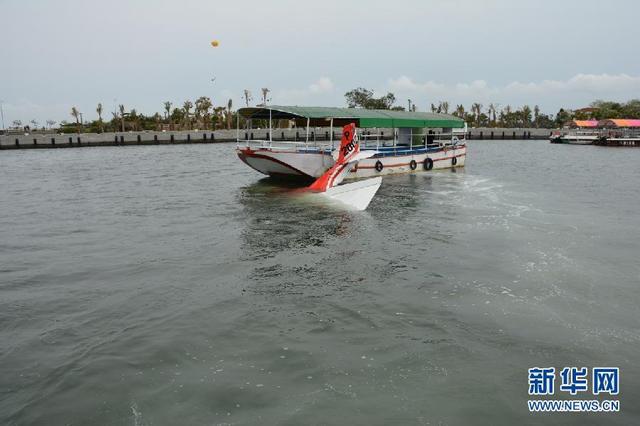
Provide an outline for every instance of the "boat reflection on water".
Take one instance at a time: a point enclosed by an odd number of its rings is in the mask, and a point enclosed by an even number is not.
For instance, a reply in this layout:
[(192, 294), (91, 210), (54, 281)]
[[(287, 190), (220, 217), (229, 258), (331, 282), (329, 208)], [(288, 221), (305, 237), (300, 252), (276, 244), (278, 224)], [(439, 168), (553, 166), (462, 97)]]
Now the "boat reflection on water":
[(243, 258), (255, 259), (273, 256), (291, 250), (293, 255), (301, 249), (323, 246), (328, 238), (347, 238), (353, 231), (352, 226), (355, 216), (361, 219), (370, 217), (367, 212), (351, 212), (339, 204), (319, 195), (302, 190), (304, 185), (268, 178), (264, 178), (242, 188), (238, 195), (238, 200), (243, 205), (246, 222), (242, 235)]

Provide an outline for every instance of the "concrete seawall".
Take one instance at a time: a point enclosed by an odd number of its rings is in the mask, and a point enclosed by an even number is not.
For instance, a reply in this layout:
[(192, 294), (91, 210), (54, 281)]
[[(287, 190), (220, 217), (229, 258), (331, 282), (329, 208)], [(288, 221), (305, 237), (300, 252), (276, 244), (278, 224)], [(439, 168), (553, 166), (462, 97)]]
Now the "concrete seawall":
[(511, 139), (548, 139), (556, 129), (536, 128), (469, 128), (467, 135), (467, 139), (476, 140), (488, 140)]
[[(11, 149), (67, 148), (74, 147), (103, 146), (150, 145), (171, 144), (235, 142), (237, 134), (235, 130), (219, 130), (179, 131), (163, 132), (151, 131), (115, 133), (49, 134), (0, 135), (0, 150)], [(475, 128), (468, 130), (467, 139), (471, 140), (494, 139), (547, 139), (552, 133), (552, 129), (533, 129)], [(304, 141), (307, 137), (305, 128), (295, 128), (291, 129), (273, 129), (272, 140), (293, 140)], [(309, 141), (326, 141), (331, 139), (330, 131), (326, 128), (314, 128), (309, 131)], [(268, 131), (264, 129), (255, 129), (248, 131), (241, 130), (240, 139), (269, 139)], [(392, 129), (378, 129), (385, 140), (392, 136)], [(340, 132), (334, 129), (333, 140), (340, 140)], [(369, 133), (373, 134), (377, 131), (372, 129)]]

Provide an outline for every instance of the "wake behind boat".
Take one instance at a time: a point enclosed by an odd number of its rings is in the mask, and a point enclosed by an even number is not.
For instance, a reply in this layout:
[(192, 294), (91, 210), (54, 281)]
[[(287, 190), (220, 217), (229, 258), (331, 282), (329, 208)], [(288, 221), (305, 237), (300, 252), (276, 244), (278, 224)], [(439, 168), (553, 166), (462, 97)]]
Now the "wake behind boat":
[[(390, 174), (426, 171), (464, 166), (466, 155), (466, 125), (464, 121), (451, 115), (430, 113), (347, 108), (281, 106), (245, 107), (239, 110), (239, 115), (245, 118), (247, 126), (244, 130), (244, 139), (240, 138), (240, 129), (238, 124), (237, 154), (244, 163), (263, 174), (271, 176), (314, 180), (335, 164), (333, 153), (337, 142), (334, 138), (334, 127), (354, 123), (359, 136), (362, 152), (373, 151), (372, 155), (358, 161), (345, 179), (353, 179), (378, 176)], [(274, 140), (274, 122), (281, 127), (304, 129), (303, 136), (296, 140)], [(253, 123), (264, 123), (268, 128), (267, 139), (250, 139)], [(326, 136), (320, 139), (323, 129)]]

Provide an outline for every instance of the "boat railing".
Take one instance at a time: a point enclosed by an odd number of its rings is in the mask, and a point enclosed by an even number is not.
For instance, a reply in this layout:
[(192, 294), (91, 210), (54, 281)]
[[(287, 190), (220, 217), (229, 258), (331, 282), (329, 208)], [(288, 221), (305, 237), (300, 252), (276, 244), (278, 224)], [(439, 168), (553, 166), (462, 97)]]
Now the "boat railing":
[(323, 143), (319, 143), (319, 141), (297, 141), (279, 140), (257, 139), (238, 139), (236, 144), (237, 148), (244, 147), (242, 148), (258, 149), (262, 148), (263, 149), (277, 150), (280, 148), (284, 150), (308, 151), (309, 150), (315, 151), (328, 150), (332, 149), (331, 144)]
[[(398, 133), (390, 135), (383, 132), (372, 133), (362, 130), (358, 130), (358, 135), (362, 148), (369, 150), (374, 149), (395, 154), (423, 149), (429, 150), (438, 149), (449, 146), (454, 146), (464, 142), (464, 138), (460, 139), (458, 135), (464, 137), (463, 133), (444, 132), (431, 132), (411, 133), (406, 141), (400, 142)], [(296, 140), (241, 138), (237, 138), (237, 147), (256, 149), (284, 150), (311, 151), (315, 152), (322, 151), (331, 152), (339, 143), (339, 135), (333, 135), (336, 137), (329, 139), (325, 137), (322, 141), (315, 139)]]
[(381, 140), (365, 137), (362, 144), (364, 150), (374, 149), (380, 151), (382, 156), (389, 155), (407, 155), (418, 152), (436, 150), (450, 147), (454, 149), (459, 145), (463, 145), (466, 140), (458, 138), (458, 135), (451, 133), (417, 133), (411, 135), (411, 138), (403, 143), (399, 143), (397, 138), (390, 140)]

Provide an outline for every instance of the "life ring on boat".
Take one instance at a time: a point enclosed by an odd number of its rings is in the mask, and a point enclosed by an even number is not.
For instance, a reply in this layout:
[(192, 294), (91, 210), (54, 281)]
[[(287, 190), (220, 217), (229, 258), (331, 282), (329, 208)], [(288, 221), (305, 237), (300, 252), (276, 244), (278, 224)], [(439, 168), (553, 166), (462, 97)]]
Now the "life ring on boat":
[(384, 167), (381, 161), (378, 160), (375, 164), (375, 169), (377, 172), (381, 172), (382, 171)]
[(427, 157), (424, 161), (424, 169), (427, 170), (431, 170), (433, 167), (433, 161), (431, 158)]
[(412, 159), (409, 164), (411, 170), (415, 170), (417, 168), (417, 164), (415, 160)]
[(455, 166), (457, 163), (457, 157), (453, 156), (455, 157), (452, 157), (452, 166)]

